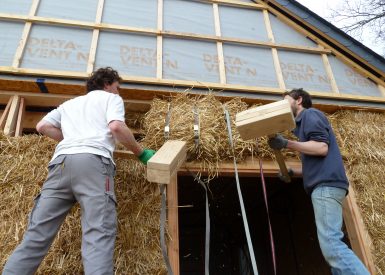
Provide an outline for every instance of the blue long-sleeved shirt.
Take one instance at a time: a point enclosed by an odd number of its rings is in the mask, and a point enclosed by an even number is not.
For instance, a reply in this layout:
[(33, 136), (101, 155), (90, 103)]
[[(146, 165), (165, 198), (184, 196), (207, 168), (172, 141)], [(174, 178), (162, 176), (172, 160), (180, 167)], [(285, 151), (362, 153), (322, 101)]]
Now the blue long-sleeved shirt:
[(334, 133), (329, 122), (324, 114), (320, 111), (314, 108), (304, 109), (296, 118), (296, 127), (293, 132), (298, 137), (301, 142), (312, 141), (324, 142), (328, 144), (328, 152), (326, 156), (312, 156), (301, 153), (303, 179), (305, 191), (310, 195), (316, 187), (323, 186), (329, 186), (342, 188), (348, 190), (348, 179), (347, 179), (342, 159)]

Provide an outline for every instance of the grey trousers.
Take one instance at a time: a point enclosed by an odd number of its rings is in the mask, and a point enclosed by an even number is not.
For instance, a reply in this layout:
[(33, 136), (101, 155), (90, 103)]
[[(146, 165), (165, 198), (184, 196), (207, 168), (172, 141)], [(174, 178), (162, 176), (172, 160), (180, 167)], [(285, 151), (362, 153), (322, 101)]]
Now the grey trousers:
[(60, 155), (50, 163), (48, 177), (42, 188), (41, 193), (36, 197), (34, 206), (30, 214), (28, 227), (22, 241), (8, 259), (3, 271), (3, 275), (16, 274), (14, 275), (34, 274), (48, 251), (58, 231), (68, 212), (77, 201), (81, 208), (82, 242), (81, 252), (85, 274), (113, 274), (113, 257), (116, 233), (116, 199), (114, 191), (114, 179), (115, 167), (110, 159), (101, 156), (90, 154), (76, 154), (74, 155)]

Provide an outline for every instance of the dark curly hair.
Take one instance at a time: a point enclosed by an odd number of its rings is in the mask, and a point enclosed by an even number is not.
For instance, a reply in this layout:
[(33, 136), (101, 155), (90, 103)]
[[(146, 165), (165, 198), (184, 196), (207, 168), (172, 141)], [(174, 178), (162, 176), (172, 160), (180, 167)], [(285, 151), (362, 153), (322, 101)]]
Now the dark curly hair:
[(106, 67), (104, 68), (100, 68), (92, 73), (90, 77), (87, 79), (86, 83), (87, 93), (94, 90), (103, 90), (105, 85), (110, 85), (114, 82), (116, 81), (121, 82), (121, 78), (116, 70), (115, 70), (110, 67)]
[(296, 100), (300, 97), (302, 98), (302, 106), (307, 109), (312, 107), (312, 100), (310, 94), (301, 88), (297, 89), (293, 89), (290, 91), (286, 91), (283, 95), (284, 98), (287, 95), (291, 97)]

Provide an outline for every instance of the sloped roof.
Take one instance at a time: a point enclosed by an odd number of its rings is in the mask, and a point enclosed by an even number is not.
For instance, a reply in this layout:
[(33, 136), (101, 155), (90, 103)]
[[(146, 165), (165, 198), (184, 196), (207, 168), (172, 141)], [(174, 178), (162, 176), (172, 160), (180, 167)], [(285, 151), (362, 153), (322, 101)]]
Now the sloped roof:
[[(378, 54), (355, 39), (340, 29), (321, 17), (298, 2), (294, 0), (279, 0), (271, 1), (267, 0), (265, 1), (273, 6), (275, 1), (277, 3), (288, 10), (295, 15), (299, 17), (304, 21), (313, 26), (328, 36), (337, 41), (345, 47), (355, 54), (359, 56), (363, 59), (369, 64), (373, 66), (382, 71), (382, 78), (385, 74), (385, 58)], [(333, 44), (331, 41), (327, 41), (335, 48), (339, 49), (338, 45)], [(349, 56), (350, 58), (355, 59), (353, 56)], [(295, 22), (299, 24), (301, 22)], [(293, 18), (291, 19), (298, 21)]]

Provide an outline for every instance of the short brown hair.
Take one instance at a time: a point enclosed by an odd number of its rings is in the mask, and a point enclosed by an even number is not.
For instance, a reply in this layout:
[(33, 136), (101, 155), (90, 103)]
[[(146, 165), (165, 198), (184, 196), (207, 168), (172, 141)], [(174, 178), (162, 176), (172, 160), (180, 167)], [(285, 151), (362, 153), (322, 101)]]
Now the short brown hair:
[(87, 80), (86, 84), (87, 92), (89, 92), (95, 90), (103, 90), (105, 85), (110, 85), (116, 81), (121, 82), (121, 78), (116, 70), (115, 70), (110, 67), (106, 67), (104, 68), (100, 68), (92, 73), (90, 77)]
[(302, 98), (302, 106), (307, 109), (312, 107), (312, 102), (311, 95), (302, 88), (297, 88), (299, 89), (293, 89), (290, 91), (286, 91), (283, 95), (284, 97), (288, 95), (289, 96), (296, 100), (300, 97)]

